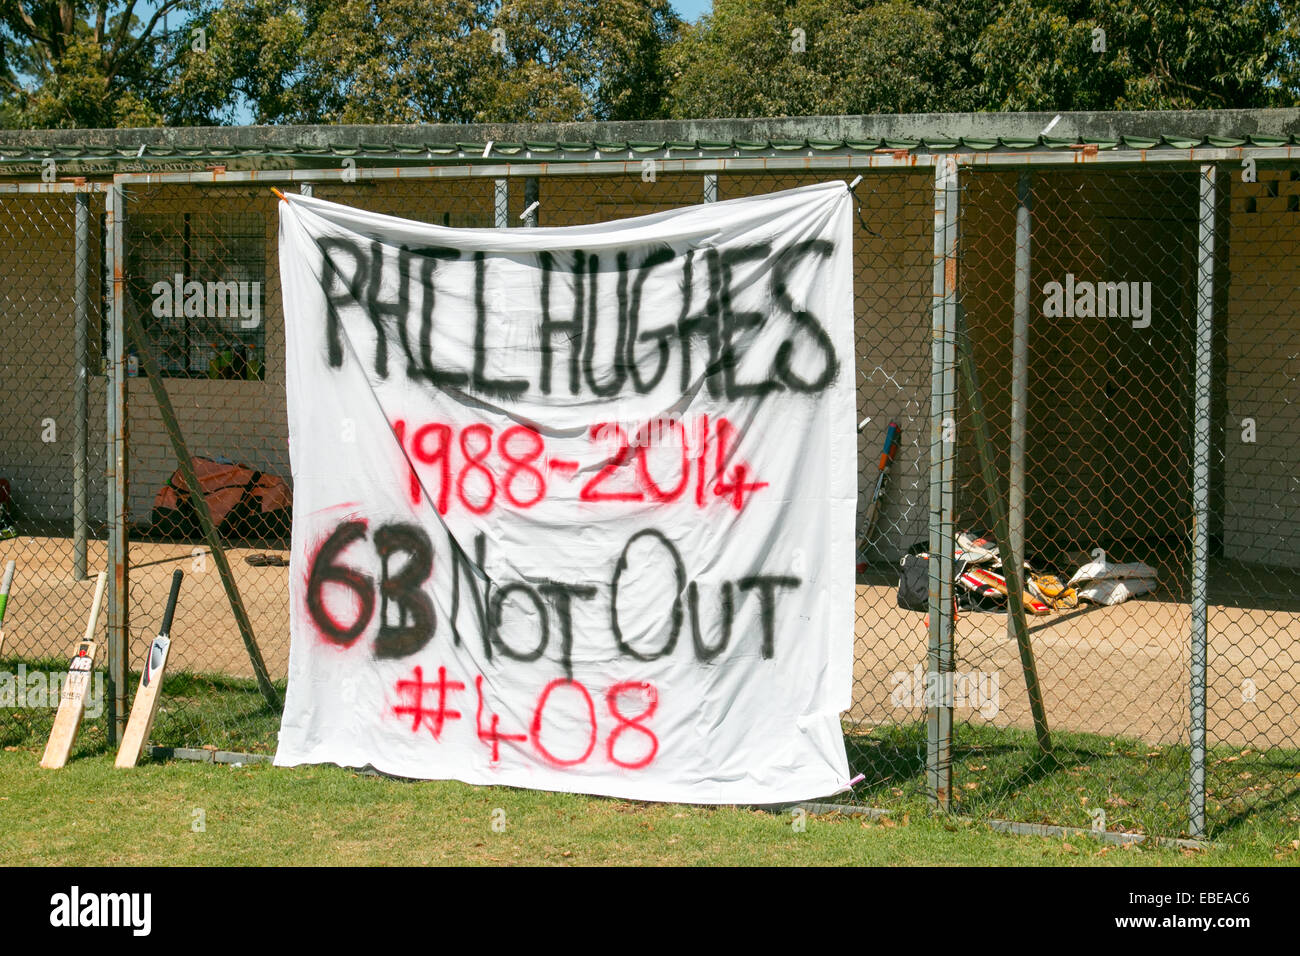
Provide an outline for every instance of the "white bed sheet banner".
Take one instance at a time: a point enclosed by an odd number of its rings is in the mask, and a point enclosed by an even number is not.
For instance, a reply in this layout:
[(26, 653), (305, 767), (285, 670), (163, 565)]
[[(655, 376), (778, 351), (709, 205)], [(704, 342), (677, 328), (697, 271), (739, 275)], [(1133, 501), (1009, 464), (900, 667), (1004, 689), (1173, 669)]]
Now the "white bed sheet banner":
[(294, 494), (289, 681), (276, 763), (364, 766), (403, 776), (696, 803), (768, 803), (828, 796), (849, 782), (839, 715), (851, 705), (856, 461), (850, 194), (841, 181), (597, 225), (503, 230), (435, 227), (296, 195), (280, 203), (279, 250), (287, 342), (287, 401)]

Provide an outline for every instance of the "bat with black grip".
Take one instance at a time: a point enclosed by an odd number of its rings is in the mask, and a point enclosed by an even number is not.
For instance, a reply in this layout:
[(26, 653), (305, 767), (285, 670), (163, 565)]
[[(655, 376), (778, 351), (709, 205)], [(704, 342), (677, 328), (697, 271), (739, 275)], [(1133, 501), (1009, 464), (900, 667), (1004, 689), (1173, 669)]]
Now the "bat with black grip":
[(183, 573), (179, 568), (173, 571), (172, 580), (160, 630), (160, 636), (166, 637), (170, 634), (181, 583), (183, 578)]
[(170, 589), (159, 633), (151, 644), (142, 672), (140, 684), (135, 697), (127, 727), (115, 763), (118, 768), (134, 767), (148, 738), (160, 698), (160, 691), (171, 644), (171, 633), (183, 572), (178, 568), (173, 573)]

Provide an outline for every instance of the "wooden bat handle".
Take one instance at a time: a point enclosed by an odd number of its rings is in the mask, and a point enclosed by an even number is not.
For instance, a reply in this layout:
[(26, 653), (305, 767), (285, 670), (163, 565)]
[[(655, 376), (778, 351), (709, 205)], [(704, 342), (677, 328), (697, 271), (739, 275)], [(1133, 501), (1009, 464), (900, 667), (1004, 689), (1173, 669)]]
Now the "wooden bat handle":
[(160, 635), (169, 635), (171, 628), (181, 582), (183, 578), (183, 573), (181, 569), (176, 569), (173, 574), (170, 590), (160, 631)]
[(84, 639), (86, 642), (94, 640), (100, 608), (106, 584), (107, 576), (106, 572), (100, 571), (97, 576), (95, 590)]

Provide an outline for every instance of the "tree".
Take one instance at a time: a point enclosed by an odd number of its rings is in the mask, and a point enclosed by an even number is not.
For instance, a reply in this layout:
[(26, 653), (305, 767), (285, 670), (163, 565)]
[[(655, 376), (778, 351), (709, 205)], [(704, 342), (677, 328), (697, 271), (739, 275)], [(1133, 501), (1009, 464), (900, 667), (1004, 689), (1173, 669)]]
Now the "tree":
[(186, 57), (170, 91), (171, 114), (184, 122), (227, 121), (232, 104), (224, 96), (233, 89), (261, 123), (380, 123), (554, 121), (659, 116), (665, 88), (660, 61), (663, 49), (675, 38), (679, 23), (667, 0), (425, 0), (344, 0), (328, 3), (305, 0), (236, 0), (199, 17), (211, 37), (207, 55)]
[(942, 88), (944, 57), (938, 13), (908, 0), (875, 3), (862, 0), (716, 0), (712, 14), (700, 20), (669, 53), (671, 84), (668, 100), (668, 113), (679, 118), (695, 117), (803, 115), (917, 111), (930, 108)]
[(189, 25), (191, 43), (180, 50), (171, 76), (160, 97), (169, 125), (221, 125), (239, 121), (242, 111), (252, 114), (253, 123), (291, 122), (308, 118), (301, 104), (318, 100), (322, 94), (309, 94), (302, 58), (309, 27), (302, 5), (291, 0), (231, 0), (219, 6), (197, 9)]
[(82, 127), (156, 124), (163, 118), (157, 106), (157, 94), (173, 64), (163, 52), (167, 44), (159, 44), (166, 15), (180, 10), (185, 0), (165, 0), (145, 13), (137, 0), (31, 2), (0, 0), (0, 115), (7, 124), (35, 127)]
[(984, 71), (975, 61), (979, 43), (987, 28), (999, 15), (1003, 3), (989, 0), (922, 0), (925, 8), (936, 13), (944, 57), (942, 65), (942, 93), (928, 110), (950, 112), (972, 112), (989, 109), (982, 86)]
[(1138, 4), (1119, 0), (1006, 0), (978, 42), (973, 61), (983, 72), (982, 90), (986, 108), (1004, 110), (1127, 109), (1192, 109), (1243, 108), (1294, 105), (1300, 96), (1295, 59), (1296, 4), (1288, 0), (1147, 0)]
[(661, 59), (681, 26), (668, 0), (412, 0), (166, 0), (146, 12), (141, 0), (0, 2), (0, 123), (37, 127), (220, 124), (250, 116), (256, 123), (378, 123), (532, 121), (650, 118), (661, 115), (666, 87)]
[[(488, 70), (476, 116), (479, 121), (541, 121), (547, 118), (587, 120), (652, 119), (662, 117), (667, 84), (662, 62), (663, 54), (677, 38), (682, 23), (666, 0), (504, 0), (493, 22), (506, 47), (499, 70)], [(552, 101), (566, 104), (556, 116)]]
[(669, 53), (672, 79), (668, 101), (671, 116), (691, 117), (1000, 110), (1200, 109), (1292, 105), (1300, 101), (1297, 55), (1300, 24), (1295, 0), (974, 0), (792, 0), (715, 0), (714, 13), (693, 27)]
[(0, 124), (39, 127), (221, 124), (250, 117), (257, 123), (509, 122), (1004, 110), (1197, 109), (1294, 105), (1300, 101), (1300, 0), (716, 0), (712, 14), (686, 27), (664, 0), (166, 0), (0, 0)]

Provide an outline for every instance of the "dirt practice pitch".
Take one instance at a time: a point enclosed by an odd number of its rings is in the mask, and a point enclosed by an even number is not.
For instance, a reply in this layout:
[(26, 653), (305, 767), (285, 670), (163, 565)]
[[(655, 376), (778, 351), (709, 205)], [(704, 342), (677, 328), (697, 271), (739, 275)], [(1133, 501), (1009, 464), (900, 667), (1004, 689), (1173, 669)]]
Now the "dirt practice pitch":
[[(1187, 742), (1190, 616), (1187, 603), (1157, 599), (1139, 599), (1111, 608), (1089, 606), (1029, 621), (1051, 729), (1137, 737), (1152, 743)], [(1210, 616), (1209, 741), (1251, 747), (1298, 746), (1300, 727), (1294, 705), (1300, 686), (1300, 610), (1249, 598), (1212, 585)], [(132, 663), (137, 666), (157, 629), (172, 571), (179, 566), (186, 574), (173, 628), (171, 670), (248, 677), (252, 670), (213, 561), (206, 549), (189, 543), (132, 542), (130, 571)], [(868, 725), (906, 722), (922, 717), (927, 636), (921, 614), (898, 609), (891, 584), (858, 584), (854, 705), (847, 718)], [(12, 557), (18, 565), (0, 656), (30, 659), (67, 657), (82, 634), (94, 581), (72, 581), (72, 543), (63, 537), (26, 537), (0, 542), (0, 566)], [(1016, 642), (1008, 637), (1004, 614), (962, 614), (956, 629), (957, 719), (1000, 727), (1030, 727), (1029, 706)], [(227, 554), (272, 679), (284, 678), (288, 662), (288, 567), (251, 567), (244, 559), (254, 553), (288, 554), (265, 548), (231, 548)], [(105, 542), (91, 541), (88, 562), (92, 570), (105, 567)]]
[[(173, 569), (186, 572), (173, 624), (169, 670), (252, 677), (252, 669), (212, 557), (205, 547), (186, 542), (130, 542), (131, 666), (137, 666), (157, 632)], [(0, 543), (0, 564), (9, 559), (17, 560), (17, 572), (5, 626), (4, 657), (66, 657), (82, 634), (95, 580), (72, 580), (72, 542), (67, 538), (24, 537)], [(252, 553), (288, 554), (264, 548), (229, 548), (226, 553), (263, 657), (273, 679), (283, 678), (288, 671), (288, 567), (252, 567), (244, 559)], [(106, 543), (90, 541), (87, 560), (91, 573), (106, 566)], [(101, 641), (108, 622), (101, 612)]]
[[(1077, 610), (1029, 619), (1029, 630), (1049, 724), (1054, 729), (1137, 737), (1151, 743), (1188, 743), (1190, 666), (1188, 605), (1158, 600), (1136, 599), (1114, 607), (1083, 605)], [(1298, 746), (1300, 726), (1294, 706), (1300, 681), (1300, 613), (1211, 605), (1207, 731), (1211, 742), (1251, 747)], [(855, 707), (848, 716), (871, 725), (923, 718), (924, 703), (914, 670), (919, 665), (924, 672), (927, 643), (924, 615), (896, 608), (892, 587), (859, 585)], [(965, 707), (958, 687), (954, 718), (998, 727), (1032, 728), (1023, 669), (1015, 640), (1008, 635), (1006, 615), (986, 613), (962, 614), (956, 626), (956, 673), (965, 678)], [(908, 708), (907, 691), (915, 690)]]

